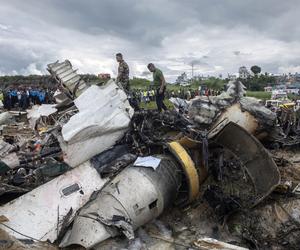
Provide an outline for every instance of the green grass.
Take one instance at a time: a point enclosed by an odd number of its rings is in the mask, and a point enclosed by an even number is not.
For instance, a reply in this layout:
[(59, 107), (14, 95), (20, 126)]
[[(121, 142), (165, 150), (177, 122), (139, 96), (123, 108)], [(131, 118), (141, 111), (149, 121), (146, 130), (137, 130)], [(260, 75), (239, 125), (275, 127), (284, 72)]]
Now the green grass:
[(265, 100), (271, 99), (271, 94), (270, 92), (258, 91), (247, 91), (246, 96), (253, 97), (260, 99)]
[[(190, 86), (184, 87), (178, 85), (172, 84), (167, 84), (167, 90), (170, 91), (175, 91), (183, 89), (187, 91), (187, 90), (191, 89), (194, 90), (198, 89), (198, 86), (192, 86), (194, 85)], [(147, 85), (130, 85), (131, 89), (136, 90), (145, 90), (150, 89), (148, 88), (152, 85), (149, 84)]]
[(288, 94), (288, 98), (291, 100), (299, 100), (300, 98), (300, 96), (298, 95), (292, 94)]
[[(139, 108), (151, 110), (153, 109), (157, 109), (156, 103), (157, 102), (153, 101), (148, 103), (141, 102), (139, 106), (141, 107)], [(164, 102), (168, 109), (172, 110), (173, 108), (174, 110), (174, 107), (172, 103), (167, 99), (165, 99)]]
[[(259, 99), (266, 100), (271, 99), (271, 94), (270, 92), (258, 91), (247, 91), (246, 95), (252, 97), (258, 98)], [(292, 94), (288, 94), (288, 98), (291, 100), (295, 100), (296, 98), (296, 100), (300, 99), (300, 96), (298, 95)]]

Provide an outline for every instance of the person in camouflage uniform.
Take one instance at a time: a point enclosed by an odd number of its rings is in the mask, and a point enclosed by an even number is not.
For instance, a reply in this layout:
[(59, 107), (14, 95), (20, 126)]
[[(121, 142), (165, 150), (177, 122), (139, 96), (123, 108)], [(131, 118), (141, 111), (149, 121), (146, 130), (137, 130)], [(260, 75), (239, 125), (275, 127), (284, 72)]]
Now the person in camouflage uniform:
[(127, 63), (125, 62), (121, 53), (117, 53), (116, 55), (116, 59), (119, 64), (118, 71), (118, 75), (116, 81), (118, 84), (122, 84), (121, 85), (126, 92), (127, 92), (130, 90), (129, 81), (129, 68)]
[(139, 110), (139, 107), (137, 99), (133, 97), (135, 96), (133, 94), (130, 90), (129, 79), (129, 68), (127, 63), (125, 62), (121, 53), (117, 53), (116, 55), (116, 59), (118, 63), (119, 62), (118, 72), (118, 76), (117, 77), (116, 82), (120, 87), (120, 84), (127, 95), (129, 103), (134, 109), (135, 111)]

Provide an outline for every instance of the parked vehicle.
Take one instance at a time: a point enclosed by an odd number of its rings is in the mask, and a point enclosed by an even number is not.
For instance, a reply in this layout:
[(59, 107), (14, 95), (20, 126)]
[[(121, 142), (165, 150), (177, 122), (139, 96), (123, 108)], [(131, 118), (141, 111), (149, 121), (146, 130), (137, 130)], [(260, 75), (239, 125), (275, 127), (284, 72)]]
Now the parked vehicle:
[(287, 93), (285, 89), (276, 89), (272, 91), (272, 94), (271, 99), (288, 99)]

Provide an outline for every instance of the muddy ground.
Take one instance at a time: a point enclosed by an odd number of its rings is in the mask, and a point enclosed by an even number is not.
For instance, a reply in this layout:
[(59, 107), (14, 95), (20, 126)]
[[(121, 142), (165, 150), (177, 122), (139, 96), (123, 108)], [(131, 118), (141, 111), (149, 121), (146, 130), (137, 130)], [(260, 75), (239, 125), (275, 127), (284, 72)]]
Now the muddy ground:
[[(286, 193), (277, 193), (273, 192), (263, 203), (252, 209), (241, 211), (227, 218), (223, 221), (219, 220), (212, 209), (205, 200), (200, 199), (195, 203), (187, 207), (181, 208), (171, 208), (166, 211), (156, 220), (139, 229), (136, 233), (137, 238), (132, 242), (128, 243), (125, 239), (120, 238), (107, 241), (94, 248), (98, 250), (119, 249), (158, 249), (173, 250), (196, 249), (193, 242), (202, 237), (211, 237), (220, 240), (252, 249), (270, 249), (274, 250), (287, 249), (299, 249), (300, 245), (300, 198)], [(277, 158), (283, 184), (286, 181), (292, 182), (294, 186), (300, 182), (300, 148), (273, 151), (269, 152)]]
[[(119, 237), (105, 241), (93, 249), (100, 250), (125, 249), (135, 250), (146, 249), (152, 250), (156, 249), (167, 250), (199, 249), (193, 244), (196, 240), (202, 237), (209, 237), (252, 249), (270, 249), (274, 250), (289, 249), (299, 249), (300, 243), (300, 201), (299, 196), (292, 195), (290, 192), (281, 191), (277, 193), (273, 192), (263, 203), (252, 209), (241, 211), (222, 220), (217, 217), (212, 209), (205, 200), (200, 198), (197, 202), (187, 207), (175, 208), (170, 208), (162, 214), (159, 218), (136, 231), (136, 239), (130, 242), (124, 237)], [(300, 182), (300, 148), (271, 151), (270, 153), (274, 155), (281, 174), (282, 183), (289, 182), (294, 186)], [(4, 232), (0, 232), (0, 249), (57, 249), (49, 245), (40, 243), (30, 244), (26, 244), (15, 240), (10, 237)], [(82, 249), (74, 247), (70, 249)]]

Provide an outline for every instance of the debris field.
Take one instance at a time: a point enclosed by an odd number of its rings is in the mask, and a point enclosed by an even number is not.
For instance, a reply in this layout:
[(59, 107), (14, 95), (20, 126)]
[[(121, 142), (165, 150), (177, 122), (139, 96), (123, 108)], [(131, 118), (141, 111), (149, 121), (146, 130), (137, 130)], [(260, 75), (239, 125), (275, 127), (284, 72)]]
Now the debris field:
[(88, 84), (77, 74), (70, 61), (49, 63), (48, 70), (60, 87), (55, 94), (56, 104), (36, 105), (24, 112), (1, 110), (0, 117), (0, 249), (7, 249), (209, 249), (300, 249), (300, 132), (296, 112), (286, 109), (279, 114), (271, 111), (257, 99), (245, 96), (245, 88), (240, 81), (229, 81), (226, 91), (217, 96), (199, 96), (189, 101), (171, 97), (175, 109), (160, 113), (155, 110), (134, 110), (130, 105), (126, 92), (112, 80), (101, 86)]

